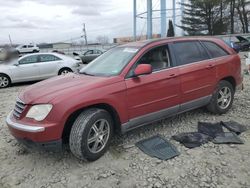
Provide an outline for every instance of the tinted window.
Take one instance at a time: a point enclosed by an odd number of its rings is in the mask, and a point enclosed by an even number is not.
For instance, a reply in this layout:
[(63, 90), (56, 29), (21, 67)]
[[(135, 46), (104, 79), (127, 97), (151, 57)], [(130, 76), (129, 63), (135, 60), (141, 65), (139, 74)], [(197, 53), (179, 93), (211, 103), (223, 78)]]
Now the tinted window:
[(55, 61), (60, 60), (59, 58), (53, 55), (48, 55), (50, 54), (46, 55), (40, 55), (40, 61), (43, 62)]
[(19, 64), (24, 64), (37, 63), (37, 57), (39, 56), (36, 55), (32, 55), (34, 56), (29, 56), (24, 58), (19, 61)]
[(174, 48), (176, 55), (178, 59), (178, 65), (183, 65), (187, 64), (204, 60), (209, 59), (209, 57), (207, 53), (200, 43), (197, 41), (190, 41), (188, 42), (178, 42), (174, 44)]
[(223, 49), (216, 44), (212, 42), (211, 42), (206, 41), (202, 42), (207, 48), (209, 52), (213, 59), (214, 58), (215, 58), (228, 55), (228, 53)]

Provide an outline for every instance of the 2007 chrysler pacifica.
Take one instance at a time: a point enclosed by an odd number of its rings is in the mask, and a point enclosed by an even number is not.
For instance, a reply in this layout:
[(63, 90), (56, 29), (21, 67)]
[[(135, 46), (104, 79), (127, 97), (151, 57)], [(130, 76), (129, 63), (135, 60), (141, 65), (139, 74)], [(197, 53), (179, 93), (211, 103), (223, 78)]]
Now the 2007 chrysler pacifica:
[(56, 147), (68, 142), (72, 153), (78, 158), (93, 161), (102, 156), (107, 149), (115, 129), (123, 133), (142, 125), (186, 111), (204, 106), (210, 111), (217, 114), (224, 114), (231, 108), (236, 90), (242, 87), (241, 64), (240, 59), (236, 52), (219, 39), (213, 38), (169, 38), (131, 43), (113, 48), (82, 69), (79, 75), (71, 74), (64, 76), (60, 76), (37, 83), (26, 88), (18, 96), (14, 110), (8, 116), (6, 121), (11, 132), (18, 140), (26, 144), (50, 148)]

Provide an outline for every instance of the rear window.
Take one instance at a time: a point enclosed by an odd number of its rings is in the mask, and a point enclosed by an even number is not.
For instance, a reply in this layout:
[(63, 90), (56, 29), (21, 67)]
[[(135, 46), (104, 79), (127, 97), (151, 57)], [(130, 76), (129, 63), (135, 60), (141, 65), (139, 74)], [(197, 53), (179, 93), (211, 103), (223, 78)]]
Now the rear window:
[(214, 58), (225, 56), (229, 54), (226, 52), (226, 51), (216, 44), (212, 42), (207, 41), (203, 41), (201, 42), (205, 45), (209, 52), (213, 59)]
[(178, 65), (183, 65), (204, 60), (209, 59), (209, 57), (206, 51), (198, 41), (187, 41), (183, 42), (178, 42), (174, 43), (174, 50), (178, 59)]

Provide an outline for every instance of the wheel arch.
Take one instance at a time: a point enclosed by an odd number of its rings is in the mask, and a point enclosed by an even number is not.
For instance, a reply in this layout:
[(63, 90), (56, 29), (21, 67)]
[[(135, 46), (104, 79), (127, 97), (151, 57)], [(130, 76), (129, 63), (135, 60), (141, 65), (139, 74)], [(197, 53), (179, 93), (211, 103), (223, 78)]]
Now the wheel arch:
[(234, 89), (235, 92), (236, 88), (236, 81), (234, 77), (232, 76), (228, 76), (223, 78), (219, 81), (223, 80), (227, 81), (232, 84), (232, 85)]
[(58, 76), (59, 75), (61, 71), (65, 69), (73, 72), (73, 70), (69, 67), (64, 66), (60, 68), (58, 72)]
[(114, 121), (114, 130), (118, 132), (122, 131), (121, 130), (121, 123), (119, 115), (117, 111), (112, 105), (105, 103), (98, 103), (100, 104), (95, 104), (85, 107), (79, 109), (74, 111), (74, 112), (69, 115), (64, 125), (63, 131), (62, 133), (62, 137), (63, 143), (68, 143), (69, 139), (70, 132), (72, 127), (75, 120), (81, 112), (82, 112), (87, 109), (92, 108), (97, 108), (106, 110), (111, 116)]

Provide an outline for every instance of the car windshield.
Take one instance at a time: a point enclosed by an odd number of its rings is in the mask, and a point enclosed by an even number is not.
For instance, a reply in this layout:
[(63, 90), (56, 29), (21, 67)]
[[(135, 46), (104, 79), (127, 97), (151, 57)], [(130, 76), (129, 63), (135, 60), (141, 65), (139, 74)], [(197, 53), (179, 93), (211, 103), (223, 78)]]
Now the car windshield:
[(116, 47), (106, 52), (93, 61), (82, 69), (81, 69), (80, 73), (83, 74), (97, 76), (113, 76), (118, 75), (134, 56), (137, 53), (138, 49), (133, 47), (134, 48), (128, 47)]

